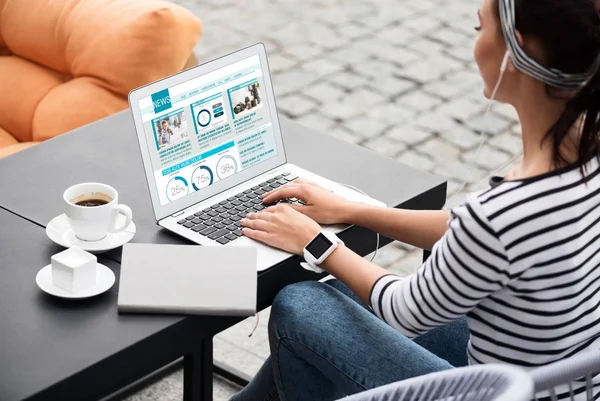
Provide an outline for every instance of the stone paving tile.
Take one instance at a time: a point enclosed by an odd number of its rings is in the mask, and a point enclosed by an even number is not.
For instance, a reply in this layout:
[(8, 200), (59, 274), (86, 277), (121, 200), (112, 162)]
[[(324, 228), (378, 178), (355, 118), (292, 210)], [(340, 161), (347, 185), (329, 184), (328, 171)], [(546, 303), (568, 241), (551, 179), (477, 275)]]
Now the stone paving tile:
[(453, 46), (466, 44), (470, 39), (462, 33), (450, 28), (440, 28), (442, 29), (435, 30), (426, 35), (431, 38), (436, 40), (444, 45), (449, 46)]
[(497, 135), (501, 133), (505, 132), (509, 129), (512, 124), (512, 122), (503, 118), (490, 113), (486, 117), (482, 115), (477, 116), (467, 121), (466, 120), (466, 125), (473, 130), (477, 132), (485, 132), (485, 134)]
[(371, 85), (375, 91), (392, 97), (396, 97), (402, 95), (402, 94), (414, 89), (417, 85), (415, 82), (405, 79), (396, 77), (384, 76), (380, 76), (382, 77), (377, 77), (372, 81)]
[(481, 143), (482, 136), (463, 126), (458, 126), (451, 129), (440, 133), (440, 137), (441, 137), (447, 141), (452, 143), (459, 149), (463, 151), (467, 150), (472, 149), (477, 146)]
[(362, 145), (367, 148), (371, 149), (381, 154), (389, 157), (393, 157), (404, 151), (406, 147), (387, 137), (381, 136), (365, 141)]
[(340, 99), (346, 95), (346, 91), (335, 85), (328, 82), (321, 82), (314, 85), (312, 85), (303, 90), (303, 94), (307, 95), (316, 101), (321, 103), (335, 101)]
[(436, 166), (433, 160), (427, 156), (426, 156), (415, 151), (409, 152), (404, 152), (395, 159), (400, 162), (420, 170), (427, 171), (432, 171)]
[(293, 94), (288, 96), (280, 97), (277, 102), (280, 111), (281, 111), (289, 117), (294, 118), (305, 116), (310, 111), (317, 107), (318, 103), (311, 98), (301, 93), (299, 94)]
[[(143, 389), (131, 396), (126, 398), (124, 401), (181, 401), (183, 398), (183, 370), (179, 369), (161, 380)], [(213, 401), (227, 401), (232, 396), (240, 390), (240, 387), (225, 380), (215, 375), (213, 382)]]
[(335, 124), (332, 120), (324, 116), (318, 112), (314, 112), (310, 113), (295, 120), (305, 126), (311, 128), (315, 130), (319, 130), (323, 132), (328, 132)]
[[(298, 60), (302, 61), (315, 59), (318, 56), (323, 53), (323, 50), (319, 48), (305, 43), (298, 44), (285, 47), (286, 53)], [(269, 53), (269, 64), (271, 57)]]
[(428, 112), (420, 114), (415, 120), (414, 124), (428, 131), (437, 133), (441, 133), (449, 131), (455, 129), (459, 128), (461, 125), (451, 118), (445, 116), (441, 114), (433, 112)]
[(342, 140), (352, 143), (357, 144), (361, 142), (362, 138), (351, 132), (347, 129), (340, 126), (336, 126), (336, 127), (328, 131), (329, 135)]
[(442, 102), (442, 99), (439, 98), (422, 91), (415, 90), (396, 99), (397, 106), (395, 106), (399, 108), (406, 107), (411, 108), (419, 112), (427, 111), (433, 108)]
[(397, 126), (408, 122), (412, 120), (416, 114), (414, 110), (406, 107), (402, 107), (393, 103), (388, 103), (374, 107), (370, 107), (367, 113), (367, 117), (384, 122), (385, 123), (392, 126)]
[(460, 99), (464, 95), (468, 93), (468, 98), (476, 102), (483, 103), (487, 101), (482, 96), (481, 79), (476, 72), (465, 70), (460, 70), (446, 75), (443, 80), (439, 80), (426, 83), (424, 87), (425, 91), (438, 96), (445, 98), (450, 102)]
[(516, 110), (512, 106), (505, 104), (495, 104), (492, 108), (492, 113), (496, 114), (510, 121), (518, 121), (518, 116)]
[(343, 70), (343, 66), (341, 62), (336, 62), (326, 59), (313, 59), (312, 61), (306, 62), (302, 65), (302, 69), (311, 73), (320, 75), (321, 76), (325, 76)]
[[(384, 60), (370, 60), (365, 62), (357, 64), (352, 65), (352, 70), (364, 77), (373, 79), (378, 77), (382, 75), (392, 75), (398, 71), (398, 67), (392, 63), (388, 61)], [(412, 65), (408, 67), (410, 69)]]
[[(451, 202), (455, 206), (466, 192), (487, 185), (481, 179), (505, 164), (520, 152), (520, 129), (515, 112), (510, 106), (495, 104), (487, 120), (492, 135), (485, 135), (486, 144), (477, 155), (484, 112), (488, 102), (482, 95), (482, 82), (471, 54), (480, 0), (370, 0), (348, 1), (298, 0), (174, 0), (200, 17), (204, 24), (204, 35), (194, 49), (199, 60), (206, 61), (259, 41), (267, 47), (277, 100), (281, 113), (311, 128), (325, 132), (339, 139), (367, 147), (416, 168), (448, 177), (448, 194), (454, 193), (466, 179), (471, 183)], [(269, 352), (266, 337), (266, 320), (262, 318), (254, 338), (247, 338), (248, 330), (255, 320), (244, 322), (217, 337), (218, 346), (214, 357), (231, 359), (236, 368), (254, 372)], [(381, 250), (376, 261), (398, 274), (408, 275), (421, 265), (421, 252), (406, 244), (396, 243)], [(158, 397), (149, 394), (136, 400), (177, 399), (170, 396)], [(228, 394), (224, 386), (216, 382), (215, 387)]]
[(496, 149), (488, 145), (484, 145), (478, 153), (475, 149), (462, 155), (463, 159), (468, 162), (476, 165), (488, 171), (493, 171), (499, 168), (510, 160), (511, 155), (505, 152)]
[(273, 79), (275, 92), (278, 97), (289, 93), (296, 92), (305, 87), (315, 82), (318, 78), (316, 74), (305, 71), (299, 70), (297, 71), (289, 71), (274, 75)]
[[(218, 336), (213, 338), (213, 342), (214, 346), (213, 353), (214, 360), (216, 360), (241, 371), (245, 375), (252, 377), (255, 375), (263, 364), (265, 358), (249, 351), (249, 349), (239, 346), (237, 341), (241, 340), (248, 335), (247, 331), (242, 330), (235, 326), (234, 329), (230, 329), (235, 335), (234, 342), (227, 341), (222, 339)], [(267, 332), (265, 328), (261, 328), (261, 332)], [(267, 344), (266, 340), (261, 344)], [(252, 321), (249, 319), (243, 322)]]
[(344, 71), (327, 78), (329, 81), (345, 89), (353, 89), (367, 84), (370, 81), (366, 78), (348, 71)]
[(442, 165), (433, 170), (434, 174), (462, 183), (464, 181), (475, 182), (481, 179), (486, 175), (486, 171), (482, 169), (457, 160), (446, 164)]
[[(399, 243), (393, 243), (389, 245), (380, 249), (377, 253), (373, 262), (383, 267), (388, 268), (392, 267), (400, 260), (406, 257), (408, 252), (407, 250), (401, 247)], [(370, 261), (370, 256), (367, 256), (366, 259)]]
[(393, 138), (402, 142), (413, 146), (417, 144), (425, 141), (429, 138), (433, 137), (433, 134), (416, 125), (410, 124), (411, 125), (397, 126), (386, 133), (386, 136)]
[(491, 138), (489, 142), (491, 146), (492, 145), (510, 154), (515, 155), (521, 153), (523, 148), (521, 138), (510, 134), (508, 131), (499, 135), (496, 135)]
[(480, 114), (484, 111), (484, 107), (480, 104), (468, 99), (460, 98), (455, 101), (442, 103), (439, 107), (435, 108), (435, 112), (439, 113), (452, 118), (459, 121), (463, 122), (476, 115)]
[(387, 125), (379, 120), (373, 119), (366, 117), (358, 117), (347, 120), (344, 125), (354, 134), (363, 138), (372, 138), (377, 136), (384, 131), (387, 127)]
[(340, 100), (342, 101), (336, 102), (328, 102), (322, 105), (320, 110), (325, 116), (342, 121), (350, 121), (351, 118), (357, 116), (355, 105), (351, 103), (344, 99)]
[(372, 108), (386, 101), (386, 97), (381, 95), (374, 91), (370, 89), (363, 88), (359, 88), (344, 96), (344, 100), (349, 104), (355, 106), (352, 108), (363, 106), (367, 108)]
[(421, 84), (439, 79), (448, 71), (442, 64), (432, 63), (425, 61), (419, 61), (419, 62), (412, 64), (407, 67), (400, 70), (399, 74), (401, 77), (409, 79)]
[(404, 277), (408, 276), (416, 271), (422, 264), (422, 251), (418, 250), (414, 250), (404, 255), (400, 262), (395, 263), (388, 268), (390, 272), (399, 276)]
[(297, 60), (289, 56), (282, 53), (278, 53), (269, 58), (268, 63), (269, 61), (269, 67), (271, 72), (274, 73), (285, 71), (289, 69), (297, 64)]
[(446, 165), (453, 163), (458, 157), (461, 151), (439, 137), (434, 137), (436, 138), (432, 138), (418, 146), (414, 148), (424, 154), (431, 155), (437, 164)]

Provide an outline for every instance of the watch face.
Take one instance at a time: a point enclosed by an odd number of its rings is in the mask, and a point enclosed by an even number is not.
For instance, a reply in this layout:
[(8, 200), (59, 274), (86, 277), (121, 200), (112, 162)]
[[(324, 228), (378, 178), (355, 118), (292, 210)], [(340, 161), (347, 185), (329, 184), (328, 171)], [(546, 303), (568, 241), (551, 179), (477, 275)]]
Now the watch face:
[(317, 259), (318, 259), (334, 244), (330, 240), (321, 233), (320, 233), (306, 246), (306, 250)]

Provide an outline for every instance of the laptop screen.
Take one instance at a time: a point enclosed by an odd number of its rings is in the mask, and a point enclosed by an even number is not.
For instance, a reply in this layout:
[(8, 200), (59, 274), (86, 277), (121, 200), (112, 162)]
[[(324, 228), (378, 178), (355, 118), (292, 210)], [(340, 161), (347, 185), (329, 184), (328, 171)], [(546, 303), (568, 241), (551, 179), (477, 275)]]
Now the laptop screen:
[(234, 175), (243, 170), (276, 156), (278, 152), (268, 100), (265, 95), (263, 76), (259, 55), (255, 55), (206, 74), (155, 93), (139, 101), (144, 131), (161, 206), (168, 204)]

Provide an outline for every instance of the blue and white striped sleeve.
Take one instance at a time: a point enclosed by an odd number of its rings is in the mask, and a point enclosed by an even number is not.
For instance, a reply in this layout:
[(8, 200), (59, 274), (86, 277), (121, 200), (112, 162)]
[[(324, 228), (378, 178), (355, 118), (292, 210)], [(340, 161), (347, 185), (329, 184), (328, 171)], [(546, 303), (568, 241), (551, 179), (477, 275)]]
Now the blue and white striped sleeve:
[(431, 256), (416, 273), (403, 279), (394, 275), (383, 276), (373, 286), (370, 299), (372, 307), (377, 316), (405, 335), (412, 338), (423, 334), (436, 327), (442, 326), (464, 315), (472, 309), (483, 299), (506, 286), (510, 280), (509, 264), (505, 249), (493, 230), (476, 197), (471, 197), (464, 205), (452, 210), (448, 229), (443, 237), (434, 245)]

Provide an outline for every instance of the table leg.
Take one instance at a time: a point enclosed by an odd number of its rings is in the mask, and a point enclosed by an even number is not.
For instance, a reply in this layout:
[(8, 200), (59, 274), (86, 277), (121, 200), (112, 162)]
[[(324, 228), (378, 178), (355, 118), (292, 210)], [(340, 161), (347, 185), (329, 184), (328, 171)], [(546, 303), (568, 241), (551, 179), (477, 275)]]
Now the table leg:
[(201, 341), (198, 348), (192, 352), (184, 356), (183, 389), (183, 397), (184, 401), (212, 401), (213, 393), (213, 349), (212, 338), (206, 338)]

